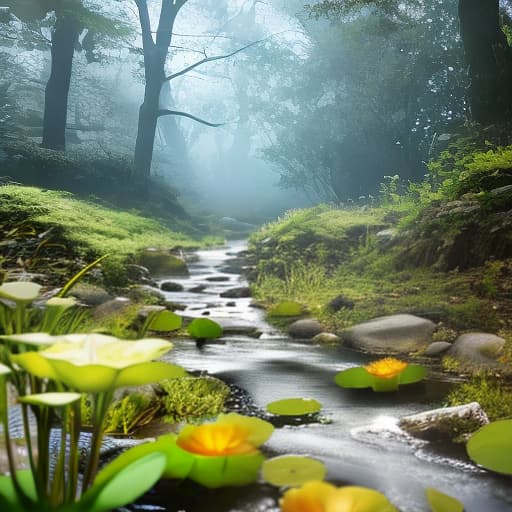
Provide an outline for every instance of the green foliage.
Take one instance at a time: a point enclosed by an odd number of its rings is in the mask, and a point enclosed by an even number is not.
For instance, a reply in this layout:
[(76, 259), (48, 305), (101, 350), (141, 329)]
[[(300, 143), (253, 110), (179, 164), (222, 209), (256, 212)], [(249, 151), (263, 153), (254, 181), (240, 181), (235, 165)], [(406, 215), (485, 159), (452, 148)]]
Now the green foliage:
[(193, 422), (197, 422), (207, 418), (215, 416), (223, 412), (225, 403), (230, 391), (228, 386), (220, 380), (210, 377), (201, 377), (197, 378), (189, 377), (175, 379), (159, 382), (165, 394), (161, 398), (165, 413), (166, 420), (173, 423), (177, 423), (182, 421)]
[(300, 316), (303, 311), (301, 304), (293, 301), (283, 301), (273, 306), (268, 312), (269, 315), (279, 317)]
[(481, 405), (491, 421), (508, 418), (512, 418), (512, 389), (506, 384), (489, 374), (474, 375), (468, 382), (466, 382), (456, 385), (450, 392), (447, 397), (447, 404), (452, 406), (464, 404), (475, 401)]
[(466, 447), (469, 457), (478, 464), (489, 470), (508, 475), (512, 475), (512, 420), (501, 420), (486, 425), (470, 437)]

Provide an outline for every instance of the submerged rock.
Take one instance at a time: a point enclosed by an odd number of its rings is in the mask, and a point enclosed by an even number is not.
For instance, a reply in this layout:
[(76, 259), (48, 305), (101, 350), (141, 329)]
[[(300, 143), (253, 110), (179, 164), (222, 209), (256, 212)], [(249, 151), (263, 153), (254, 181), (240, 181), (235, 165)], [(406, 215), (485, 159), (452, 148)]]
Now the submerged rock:
[(220, 297), (227, 298), (247, 298), (252, 296), (250, 288), (246, 286), (241, 286), (243, 287), (238, 287), (229, 289), (225, 291), (220, 294)]
[(294, 322), (289, 326), (288, 331), (289, 335), (294, 338), (299, 338), (310, 339), (323, 332), (324, 330), (321, 324), (315, 319), (311, 318), (305, 319), (298, 320)]
[(372, 353), (409, 353), (424, 349), (430, 344), (432, 334), (435, 329), (435, 324), (430, 320), (408, 314), (398, 314), (389, 316), (379, 317), (367, 322), (361, 323), (343, 331), (342, 336), (343, 340), (349, 345), (360, 350)]
[(449, 355), (463, 362), (467, 362), (493, 366), (497, 364), (497, 359), (501, 354), (505, 344), (505, 339), (490, 333), (473, 332), (464, 334), (458, 337), (449, 351)]
[(399, 426), (410, 435), (421, 439), (438, 441), (440, 440), (461, 441), (484, 425), (490, 422), (485, 412), (477, 402), (472, 402), (464, 405), (435, 409), (401, 418), (399, 422)]
[(160, 288), (162, 291), (169, 292), (180, 292), (184, 290), (184, 286), (179, 283), (178, 283), (171, 281), (165, 281), (161, 283)]

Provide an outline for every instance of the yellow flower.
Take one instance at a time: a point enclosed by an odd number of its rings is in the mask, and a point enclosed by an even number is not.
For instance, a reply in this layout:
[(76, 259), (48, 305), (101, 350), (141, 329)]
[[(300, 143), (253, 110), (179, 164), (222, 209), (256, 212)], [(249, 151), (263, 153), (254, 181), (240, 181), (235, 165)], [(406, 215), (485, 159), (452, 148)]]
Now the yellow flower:
[(409, 364), (405, 362), (394, 358), (385, 358), (373, 362), (369, 364), (364, 367), (367, 372), (371, 375), (383, 379), (391, 379), (401, 374)]
[(304, 484), (302, 487), (288, 490), (283, 496), (280, 501), (281, 512), (325, 512), (326, 508), (326, 502), (330, 495), (336, 492), (336, 487), (325, 482), (319, 481), (312, 481)]
[(325, 482), (317, 481), (313, 481), (305, 483), (301, 488), (289, 490), (285, 493), (280, 501), (281, 512), (397, 512), (397, 510), (384, 495), (377, 491), (368, 488), (353, 486), (347, 486), (338, 488)]
[(234, 413), (219, 416), (216, 422), (203, 424), (198, 426), (190, 425), (185, 426), (180, 433), (177, 440), (177, 446), (190, 453), (207, 456), (218, 456), (243, 455), (259, 453), (258, 447), (269, 438), (273, 430), (272, 425), (257, 418), (247, 417)]

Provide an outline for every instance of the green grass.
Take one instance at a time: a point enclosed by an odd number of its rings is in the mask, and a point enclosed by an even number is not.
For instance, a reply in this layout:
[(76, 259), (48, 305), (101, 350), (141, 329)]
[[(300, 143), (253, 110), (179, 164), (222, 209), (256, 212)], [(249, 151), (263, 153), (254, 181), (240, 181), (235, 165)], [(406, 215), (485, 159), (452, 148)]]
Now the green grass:
[(206, 244), (215, 240), (206, 238), (201, 239), (193, 238), (185, 232), (187, 227), (183, 220), (178, 222), (175, 230), (158, 220), (142, 216), (135, 212), (112, 209), (89, 201), (78, 199), (70, 193), (22, 186), (7, 185), (0, 188), (0, 215), (3, 219), (12, 216), (15, 228), (17, 223), (29, 221), (46, 227), (56, 227), (64, 239), (74, 244), (73, 249), (78, 253), (101, 255), (107, 253), (123, 256), (134, 253), (145, 247), (171, 248), (176, 246), (189, 247)]

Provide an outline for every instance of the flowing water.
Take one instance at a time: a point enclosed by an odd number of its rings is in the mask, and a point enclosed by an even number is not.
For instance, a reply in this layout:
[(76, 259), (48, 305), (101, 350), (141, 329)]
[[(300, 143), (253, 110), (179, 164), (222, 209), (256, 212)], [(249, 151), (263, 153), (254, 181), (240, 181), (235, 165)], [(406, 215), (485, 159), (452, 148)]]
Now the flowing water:
[[(222, 299), (218, 294), (224, 290), (245, 284), (240, 276), (222, 271), (226, 261), (245, 248), (244, 242), (231, 242), (227, 247), (217, 250), (198, 251), (198, 261), (190, 264), (191, 277), (170, 280), (181, 283), (188, 290), (198, 285), (206, 287), (200, 294), (188, 291), (167, 293), (168, 299), (188, 306), (183, 314), (187, 316), (200, 316), (207, 312), (210, 318), (234, 325), (240, 324), (256, 326), (264, 334), (258, 339), (240, 335), (228, 335), (219, 343), (207, 344), (200, 348), (191, 340), (178, 341), (170, 357), (189, 370), (202, 370), (235, 383), (248, 391), (258, 406), (281, 398), (302, 397), (314, 398), (323, 404), (322, 415), (331, 422), (278, 428), (266, 445), (275, 454), (306, 454), (320, 459), (328, 465), (328, 479), (334, 482), (368, 486), (382, 491), (404, 512), (419, 512), (429, 510), (424, 497), (425, 487), (434, 487), (461, 500), (467, 512), (493, 512), (512, 511), (512, 479), (491, 474), (472, 465), (462, 451), (447, 450), (406, 437), (395, 425), (398, 417), (441, 406), (450, 384), (433, 378), (421, 383), (401, 388), (400, 393), (380, 394), (365, 390), (344, 390), (333, 384), (333, 377), (339, 371), (368, 360), (364, 356), (348, 349), (320, 346), (291, 339), (265, 323), (263, 311), (250, 306), (251, 299)], [(275, 510), (275, 495), (264, 485), (248, 488), (242, 495), (219, 504), (231, 491), (206, 495), (207, 510), (223, 512)], [(132, 509), (179, 510), (189, 512), (205, 509), (205, 502), (176, 503), (157, 498), (156, 505), (137, 505)]]

